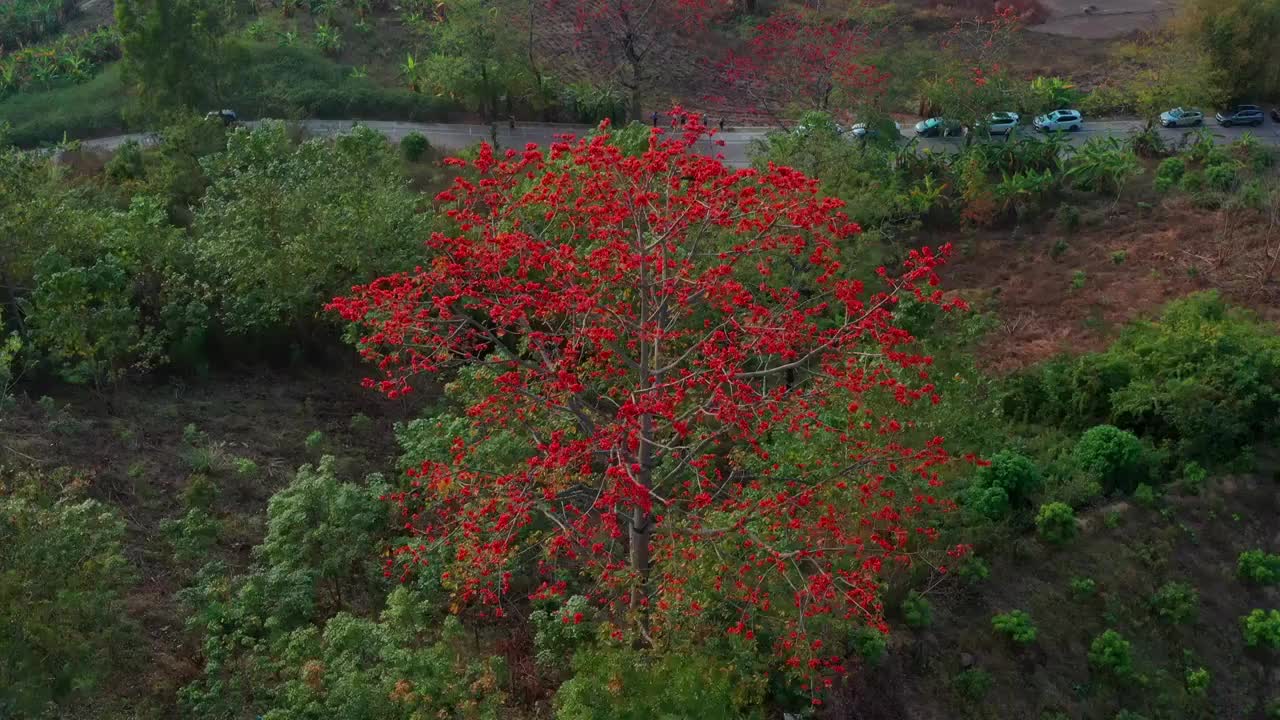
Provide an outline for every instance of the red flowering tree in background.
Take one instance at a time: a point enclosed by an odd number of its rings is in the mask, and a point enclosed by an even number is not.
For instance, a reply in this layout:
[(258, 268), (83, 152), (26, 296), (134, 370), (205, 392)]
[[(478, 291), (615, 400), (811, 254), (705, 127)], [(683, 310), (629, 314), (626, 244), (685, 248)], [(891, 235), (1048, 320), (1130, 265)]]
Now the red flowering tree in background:
[(720, 67), (723, 81), (743, 92), (753, 103), (753, 110), (765, 113), (782, 126), (785, 117), (812, 110), (827, 111), (833, 108), (855, 110), (872, 105), (884, 94), (890, 75), (866, 60), (874, 45), (871, 29), (853, 20), (831, 20), (807, 8), (778, 10), (755, 28), (755, 34), (741, 51), (731, 53)]
[(1008, 61), (1011, 51), (1019, 40), (1023, 22), (1022, 16), (1007, 3), (990, 16), (977, 16), (959, 21), (946, 33), (941, 36), (940, 48), (947, 60), (937, 64), (938, 72), (925, 80), (921, 116), (942, 115), (969, 128), (991, 112), (1016, 110), (1018, 90), (1008, 72)]
[(729, 6), (724, 0), (547, 0), (554, 7), (563, 2), (572, 13), (576, 32), (575, 44), (583, 58), (599, 77), (622, 86), (628, 93), (630, 119), (642, 121), (646, 103), (655, 103), (651, 90), (662, 73), (670, 76), (676, 63), (696, 64), (680, 54), (688, 54), (702, 44), (693, 39), (705, 31), (714, 14), (726, 11)]
[[(883, 268), (868, 282), (852, 277), (841, 258), (857, 249), (859, 227), (841, 212), (841, 201), (819, 196), (816, 182), (788, 168), (730, 171), (720, 161), (690, 151), (704, 130), (693, 121), (677, 139), (656, 131), (642, 156), (626, 156), (600, 136), (495, 156), (484, 146), (464, 177), (438, 197), (457, 231), (432, 235), (421, 267), (358, 287), (329, 306), (362, 329), (361, 351), (382, 373), (366, 382), (393, 398), (411, 391), (413, 377), (466, 366), (490, 384), (464, 412), (477, 440), (454, 439), (449, 461), (424, 463), (396, 499), (415, 541), (397, 550), (387, 572), (407, 574), (437, 557), (459, 604), (477, 604), (498, 615), (513, 602), (513, 574), (536, 552), (536, 598), (586, 594), (619, 637), (634, 630), (650, 644), (710, 631), (773, 647), (783, 664), (803, 675), (844, 668), (850, 626), (884, 627), (878, 593), (882, 573), (911, 563), (937, 537), (928, 518), (940, 465), (949, 459), (939, 437), (913, 448), (904, 442), (912, 403), (939, 401), (928, 375), (931, 360), (912, 351), (913, 337), (894, 321), (901, 302), (950, 306), (934, 286), (947, 249), (914, 251), (900, 273)], [(500, 437), (520, 439), (523, 460), (501, 468), (472, 462)], [(815, 459), (792, 450), (821, 447)]]

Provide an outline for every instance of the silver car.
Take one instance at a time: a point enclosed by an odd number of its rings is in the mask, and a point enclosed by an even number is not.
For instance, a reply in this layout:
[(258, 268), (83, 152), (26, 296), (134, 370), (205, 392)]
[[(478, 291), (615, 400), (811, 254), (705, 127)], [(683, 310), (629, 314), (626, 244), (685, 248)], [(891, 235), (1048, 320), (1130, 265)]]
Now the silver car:
[(997, 112), (990, 115), (985, 121), (984, 126), (987, 132), (991, 135), (1008, 135), (1015, 130), (1019, 122), (1020, 118), (1019, 113), (1009, 112)]
[(1198, 126), (1202, 124), (1204, 116), (1202, 111), (1192, 108), (1183, 108), (1179, 107), (1162, 113), (1159, 118), (1162, 126), (1168, 128)]

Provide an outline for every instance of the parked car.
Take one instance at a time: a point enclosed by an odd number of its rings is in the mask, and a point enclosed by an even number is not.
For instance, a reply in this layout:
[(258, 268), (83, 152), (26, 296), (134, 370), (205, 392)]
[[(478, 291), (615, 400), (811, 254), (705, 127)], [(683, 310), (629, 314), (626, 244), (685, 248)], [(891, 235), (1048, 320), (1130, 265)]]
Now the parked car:
[[(867, 123), (856, 123), (849, 128), (848, 133), (855, 139), (873, 139), (881, 136), (881, 131), (874, 127), (869, 127)], [(902, 128), (900, 124), (895, 122), (894, 127), (899, 136)]]
[(233, 111), (228, 109), (224, 109), (219, 111), (212, 111), (206, 114), (206, 120), (220, 120), (225, 126), (229, 127), (238, 122), (238, 115)]
[(1203, 120), (1203, 112), (1197, 109), (1179, 107), (1162, 113), (1159, 117), (1160, 123), (1163, 127), (1170, 128), (1194, 126), (1198, 126), (1202, 124)]
[(1263, 111), (1257, 105), (1239, 105), (1216, 114), (1216, 120), (1222, 127), (1229, 127), (1237, 125), (1261, 126), (1265, 118)]
[(1275, 122), (1280, 123), (1280, 108), (1273, 108), (1271, 112), (1271, 117)]
[(1083, 126), (1083, 116), (1078, 110), (1066, 109), (1059, 109), (1044, 115), (1036, 117), (1033, 122), (1034, 127), (1044, 132), (1063, 131), (1080, 131)]
[(1006, 136), (1013, 132), (1019, 123), (1020, 117), (1019, 113), (1009, 112), (996, 112), (988, 116), (985, 120), (980, 122), (979, 128), (990, 135), (995, 135)]
[(958, 123), (939, 117), (934, 117), (919, 122), (913, 127), (917, 136), (926, 138), (933, 137), (942, 137), (962, 134), (962, 129)]

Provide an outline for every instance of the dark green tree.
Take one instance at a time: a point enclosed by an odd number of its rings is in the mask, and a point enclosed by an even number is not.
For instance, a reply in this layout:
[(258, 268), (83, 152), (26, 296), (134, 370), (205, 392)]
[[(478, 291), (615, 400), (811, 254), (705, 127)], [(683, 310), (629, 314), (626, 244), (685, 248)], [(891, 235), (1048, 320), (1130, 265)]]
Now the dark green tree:
[(230, 63), (224, 62), (226, 32), (236, 4), (214, 0), (118, 0), (115, 5), (115, 15), (122, 40), (124, 75), (134, 89), (145, 113), (156, 114), (183, 108), (196, 108), (218, 96), (218, 88)]

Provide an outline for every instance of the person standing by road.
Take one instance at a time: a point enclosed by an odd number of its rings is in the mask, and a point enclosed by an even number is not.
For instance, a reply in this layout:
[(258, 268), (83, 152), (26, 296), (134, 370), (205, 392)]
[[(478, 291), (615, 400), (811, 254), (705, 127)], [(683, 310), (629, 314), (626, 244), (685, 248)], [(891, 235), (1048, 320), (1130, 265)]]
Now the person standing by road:
[(652, 126), (656, 129), (658, 125), (659, 115), (658, 111), (653, 111), (651, 118), (652, 122)]
[(718, 127), (719, 131), (723, 132), (725, 128), (725, 120), (723, 116), (718, 119)]

